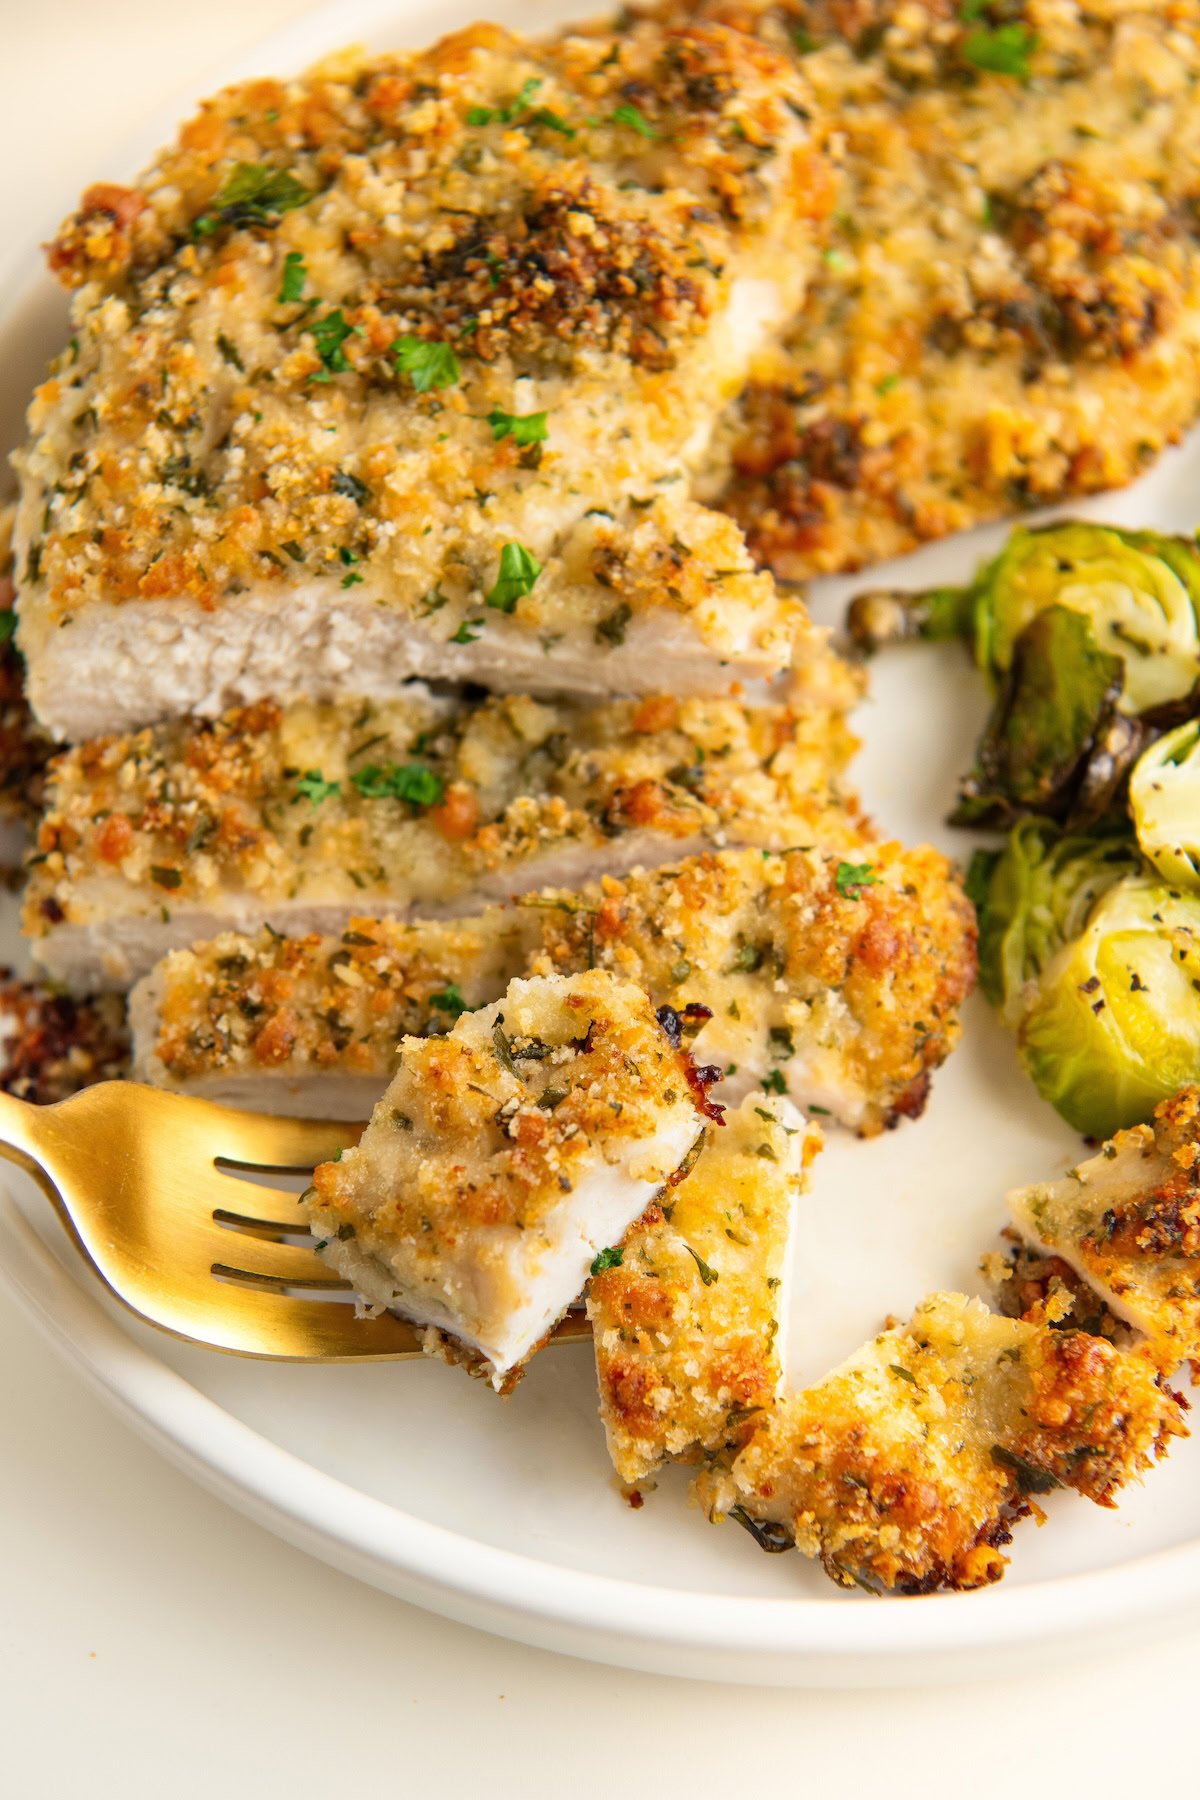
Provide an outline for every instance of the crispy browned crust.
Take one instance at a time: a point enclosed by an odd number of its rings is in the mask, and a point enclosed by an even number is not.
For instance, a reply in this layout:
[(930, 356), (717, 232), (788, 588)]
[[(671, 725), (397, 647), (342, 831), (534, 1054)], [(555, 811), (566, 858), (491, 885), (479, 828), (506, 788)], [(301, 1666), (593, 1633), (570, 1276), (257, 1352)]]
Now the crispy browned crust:
[(1000, 1318), (961, 1296), (933, 1295), (919, 1307), (910, 1325), (887, 1333), (816, 1387), (781, 1403), (733, 1464), (732, 1479), (710, 1474), (699, 1482), (700, 1501), (713, 1513), (733, 1509), (775, 1548), (791, 1539), (838, 1583), (906, 1593), (981, 1586), (1002, 1576), (1012, 1523), (1031, 1509), (1031, 1497), (1065, 1485), (1108, 1507), (1118, 1489), (1164, 1454), (1171, 1437), (1183, 1434), (1180, 1402), (1163, 1384), (1150, 1354), (1123, 1350), (1084, 1333)]
[[(1190, 424), (1200, 403), (1200, 161), (1195, 153), (1200, 14), (1194, 2), (1085, 6), (1051, 0), (1016, 0), (969, 17), (945, 0), (921, 0), (902, 9), (872, 0), (714, 0), (705, 13), (754, 31), (781, 49), (799, 44), (801, 65), (817, 96), (816, 132), (840, 166), (825, 265), (782, 356), (747, 387), (724, 438), (731, 472), (722, 502), (743, 525), (761, 559), (790, 577), (855, 568), (989, 518), (1128, 483)], [(995, 30), (1037, 38), (1026, 57), (1031, 79), (983, 70), (971, 59)]]
[(0, 1089), (35, 1104), (53, 1104), (96, 1082), (125, 1077), (129, 1068), (129, 1042), (123, 1001), (114, 995), (79, 1001), (38, 984), (17, 981), (6, 971), (0, 971)]

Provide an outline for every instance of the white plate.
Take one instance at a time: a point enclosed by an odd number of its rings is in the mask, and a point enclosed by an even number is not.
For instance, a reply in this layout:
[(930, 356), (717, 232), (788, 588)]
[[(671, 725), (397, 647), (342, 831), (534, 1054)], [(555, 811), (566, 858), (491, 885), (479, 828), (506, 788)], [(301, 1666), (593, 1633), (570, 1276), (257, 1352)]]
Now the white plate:
[[(1188, 1442), (1114, 1513), (1065, 1494), (1051, 1497), (1047, 1528), (1020, 1527), (1005, 1584), (976, 1594), (889, 1601), (839, 1593), (798, 1557), (764, 1558), (733, 1524), (714, 1530), (686, 1508), (684, 1481), (669, 1477), (639, 1514), (624, 1506), (612, 1484), (597, 1419), (588, 1348), (564, 1348), (540, 1359), (509, 1404), (438, 1364), (312, 1369), (211, 1356), (153, 1333), (110, 1304), (79, 1268), (32, 1186), (14, 1183), (0, 1232), (0, 1268), (42, 1326), (127, 1419), (198, 1479), (282, 1536), (366, 1580), (448, 1616), (534, 1644), (654, 1671), (751, 1682), (880, 1683), (984, 1672), (1004, 1654), (1053, 1654), (1066, 1638), (1154, 1629), (1200, 1604), (1199, 1444)], [(869, 1144), (837, 1139), (818, 1162), (801, 1227), (791, 1375), (810, 1380), (934, 1286), (975, 1287), (978, 1256), (995, 1242), (1005, 1187), (1066, 1166), (1079, 1146), (1018, 1072), (1011, 1046), (978, 1000), (969, 1007), (964, 1044), (937, 1079), (927, 1116)], [(876, 816), (900, 837), (966, 849), (941, 823), (979, 727), (983, 697), (959, 651), (900, 651), (874, 665), (874, 697), (862, 716), (861, 786)], [(346, 41), (417, 42), (470, 19), (475, 6), (403, 6), (403, 0), (339, 0), (270, 42), (230, 75), (295, 68)], [(0, 325), (0, 416), (11, 420), (61, 331), (61, 310), (45, 280), (19, 297)], [(1130, 522), (1191, 529), (1200, 482), (1200, 441), (1193, 440), (1132, 491), (1082, 510)], [(962, 579), (1004, 533), (992, 530), (928, 549), (893, 571), (909, 585)], [(130, 173), (175, 122), (171, 111), (146, 140), (115, 156), (97, 148), (96, 175)], [(561, 5), (495, 5), (531, 31), (567, 13)], [(813, 610), (833, 620), (853, 583), (822, 583)]]

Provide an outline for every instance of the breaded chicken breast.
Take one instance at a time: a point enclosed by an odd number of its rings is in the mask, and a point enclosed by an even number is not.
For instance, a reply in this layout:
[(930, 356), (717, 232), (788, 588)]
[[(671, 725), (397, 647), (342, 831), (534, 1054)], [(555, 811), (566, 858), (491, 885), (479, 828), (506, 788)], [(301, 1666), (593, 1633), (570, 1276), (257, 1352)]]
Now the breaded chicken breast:
[(703, 1088), (689, 1057), (664, 1031), (642, 990), (596, 969), (574, 976), (514, 981), (498, 1003), (461, 1017), (446, 1037), (402, 1041), (396, 1073), (357, 1147), (315, 1170), (307, 1207), (320, 1254), (371, 1304), (394, 1309), (479, 1357), (492, 1383), (502, 1389), (579, 1294), (595, 1258), (661, 1193), (704, 1133)]
[(789, 1304), (786, 1285), (790, 1230), (808, 1164), (820, 1145), (820, 1136), (786, 1100), (757, 1093), (726, 1115), (723, 1129), (708, 1131), (704, 1150), (687, 1176), (628, 1230), (621, 1244), (601, 1253), (587, 1289), (587, 1314), (593, 1330), (601, 1412), (610, 1454), (621, 1481), (636, 1485), (667, 1460), (688, 1461), (740, 1447), (776, 1397), (784, 1363)]
[(1165, 1371), (1200, 1358), (1200, 1088), (1189, 1086), (1156, 1107), (1154, 1122), (1118, 1132), (1101, 1150), (1058, 1180), (1012, 1191), (1006, 1203), (1024, 1240), (1064, 1261), (1122, 1322), (1143, 1334)]
[(51, 247), (50, 264), (75, 292), (73, 341), (36, 395), (20, 464), (20, 633), (36, 713), (55, 734), (76, 739), (274, 696), (390, 695), (410, 675), (466, 679), (516, 691), (639, 692), (660, 687), (667, 666), (676, 692), (714, 691), (785, 666), (805, 616), (754, 569), (735, 527), (690, 502), (683, 477), (703, 457), (717, 411), (743, 382), (754, 354), (797, 307), (814, 256), (812, 223), (830, 204), (828, 170), (810, 141), (803, 77), (762, 43), (722, 27), (644, 23), (611, 35), (531, 44), (485, 24), (417, 53), (336, 56), (297, 80), (256, 80), (216, 96), (132, 188), (93, 186)]
[(720, 494), (764, 562), (791, 578), (860, 566), (981, 521), (1129, 482), (1193, 422), (1200, 399), (1200, 13), (1194, 0), (1015, 0), (965, 7), (943, 0), (714, 0), (702, 13), (741, 25), (796, 58), (815, 94), (814, 131), (837, 164), (837, 190), (821, 273), (779, 356), (766, 356), (722, 427), (705, 495)]
[(975, 976), (975, 915), (947, 861), (931, 849), (909, 851), (893, 845), (871, 846), (863, 863), (817, 849), (772, 854), (749, 850), (713, 853), (568, 892), (549, 890), (454, 924), (354, 919), (340, 938), (225, 935), (170, 956), (134, 990), (131, 1007), (139, 1079), (267, 1110), (361, 1117), (392, 1071), (395, 1043), (403, 1033), (443, 1029), (448, 1014), (496, 999), (514, 976), (532, 973), (573, 974), (597, 966), (636, 983), (675, 1014), (697, 1057), (725, 1070), (725, 1092), (732, 1100), (757, 1087), (869, 1134), (922, 1111), (933, 1072), (958, 1040), (960, 1006)]
[(433, 694), (418, 683), (393, 702), (259, 703), (211, 722), (188, 720), (91, 742), (56, 759), (22, 917), (40, 965), (76, 992), (129, 985), (169, 951), (225, 930), (340, 933), (354, 913), (456, 915), (550, 882), (563, 886), (730, 842), (775, 849), (810, 840), (854, 849), (867, 834), (843, 775), (856, 744), (840, 711), (660, 696), (593, 706), (515, 697), (472, 702)]
[(1108, 1507), (1116, 1491), (1164, 1454), (1172, 1436), (1183, 1435), (1180, 1402), (1162, 1383), (1152, 1357), (1079, 1332), (999, 1316), (960, 1294), (933, 1294), (920, 1304), (909, 1324), (886, 1331), (815, 1386), (780, 1402), (755, 1431), (726, 1474), (717, 1465), (697, 1478), (696, 1493), (711, 1517), (732, 1514), (770, 1550), (794, 1546), (819, 1560), (837, 1583), (903, 1593), (978, 1587), (1001, 1577), (1013, 1521), (1031, 1510), (1031, 1498), (1065, 1485)]

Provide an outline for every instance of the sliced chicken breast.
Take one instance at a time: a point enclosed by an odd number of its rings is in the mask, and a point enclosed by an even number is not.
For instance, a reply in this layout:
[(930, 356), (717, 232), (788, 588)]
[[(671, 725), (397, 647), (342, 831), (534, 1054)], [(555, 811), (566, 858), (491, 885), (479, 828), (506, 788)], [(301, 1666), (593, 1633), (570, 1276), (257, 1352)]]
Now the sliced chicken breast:
[(702, 1136), (704, 1121), (692, 1092), (699, 1085), (687, 1054), (669, 1040), (642, 991), (599, 970), (573, 976), (514, 981), (498, 1003), (462, 1017), (445, 1038), (403, 1040), (396, 1073), (357, 1147), (315, 1171), (307, 1207), (321, 1255), (373, 1306), (392, 1308), (477, 1356), (495, 1387), (503, 1389), (581, 1291), (594, 1260), (659, 1195)]
[(777, 1395), (786, 1357), (789, 1245), (794, 1209), (804, 1186), (807, 1165), (820, 1146), (820, 1134), (785, 1100), (756, 1094), (725, 1115), (724, 1128), (708, 1131), (704, 1150), (686, 1178), (631, 1227), (620, 1244), (600, 1252), (587, 1290), (587, 1311), (593, 1329), (601, 1414), (613, 1463), (623, 1483), (642, 1483), (666, 1460), (694, 1461), (740, 1448)]
[(754, 571), (736, 528), (689, 502), (681, 478), (702, 459), (717, 412), (797, 305), (816, 255), (813, 226), (833, 201), (825, 165), (810, 144), (802, 76), (762, 44), (724, 28), (642, 22), (610, 34), (534, 45), (484, 25), (416, 53), (335, 56), (301, 79), (255, 82), (218, 94), (133, 188), (93, 186), (51, 247), (51, 265), (76, 292), (73, 338), (31, 407), (17, 534), (21, 637), (36, 714), (56, 735), (79, 739), (190, 711), (212, 714), (268, 696), (390, 695), (410, 676), (479, 681), (501, 689), (600, 693), (658, 688), (669, 664), (677, 693), (712, 691), (783, 668), (799, 608)]
[(172, 954), (134, 990), (131, 1008), (139, 1079), (232, 1102), (329, 1116), (337, 1101), (354, 1098), (329, 1077), (384, 1084), (392, 1072), (395, 1042), (404, 1032), (438, 1030), (446, 1015), (429, 996), (456, 982), (470, 1007), (497, 998), (513, 975), (605, 969), (644, 988), (659, 1006), (669, 1006), (697, 1057), (726, 1071), (723, 1093), (735, 1100), (753, 1089), (783, 1096), (868, 1134), (922, 1110), (933, 1072), (958, 1040), (958, 1008), (975, 979), (975, 916), (949, 863), (932, 849), (908, 851), (896, 845), (870, 846), (868, 863), (818, 849), (772, 854), (749, 850), (714, 853), (574, 891), (549, 890), (454, 924), (353, 920), (341, 938), (224, 937)]
[(1200, 1356), (1200, 1088), (1189, 1086), (1157, 1107), (1153, 1122), (1122, 1131), (1062, 1179), (1012, 1191), (1006, 1201), (1017, 1229), (1028, 1243), (1063, 1260), (1122, 1322), (1144, 1335), (1165, 1371)]
[(1149, 1353), (1119, 1350), (1103, 1339), (992, 1314), (980, 1301), (949, 1293), (928, 1296), (908, 1324), (884, 1332), (814, 1387), (779, 1402), (725, 1473), (710, 1468), (695, 1483), (700, 1502), (714, 1519), (728, 1514), (747, 1526), (767, 1550), (794, 1546), (820, 1561), (835, 1582), (903, 1593), (979, 1587), (1003, 1575), (1012, 1522), (1033, 1509), (1033, 1498), (1065, 1485), (1106, 1506), (1117, 1491), (1166, 1452), (1171, 1436), (1184, 1435), (1180, 1402), (1163, 1384)]
[(22, 918), (40, 965), (75, 992), (128, 986), (166, 953), (225, 930), (340, 933), (354, 914), (453, 916), (549, 883), (574, 886), (603, 872), (619, 873), (727, 842), (777, 849), (805, 840), (860, 845), (866, 830), (843, 781), (855, 742), (840, 711), (658, 696), (591, 707), (522, 697), (471, 701), (435, 695), (419, 683), (394, 702), (260, 703), (210, 722), (186, 720), (86, 744), (56, 759)]

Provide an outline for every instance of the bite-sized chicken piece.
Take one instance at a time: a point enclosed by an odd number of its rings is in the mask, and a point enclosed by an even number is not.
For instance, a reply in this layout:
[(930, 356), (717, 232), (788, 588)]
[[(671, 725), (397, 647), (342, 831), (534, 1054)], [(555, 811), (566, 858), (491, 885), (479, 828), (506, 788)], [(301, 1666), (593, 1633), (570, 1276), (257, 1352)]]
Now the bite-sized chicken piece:
[(445, 1038), (403, 1040), (397, 1071), (358, 1146), (315, 1170), (307, 1207), (321, 1255), (371, 1305), (392, 1308), (475, 1355), (496, 1388), (503, 1388), (581, 1292), (593, 1262), (661, 1193), (702, 1140), (705, 1111), (720, 1117), (704, 1096), (703, 1074), (660, 1024), (642, 990), (596, 969), (579, 975), (514, 981), (498, 1003), (462, 1017)]
[(781, 351), (765, 357), (717, 435), (713, 471), (700, 489), (733, 510), (763, 560), (791, 578), (860, 566), (981, 521), (1128, 483), (1193, 422), (1200, 404), (1200, 10), (1194, 1), (1007, 0), (983, 9), (935, 0), (712, 0), (699, 13), (742, 25), (782, 52), (795, 52), (815, 98), (813, 130), (838, 167), (831, 228), (819, 277)]
[(755, 1094), (725, 1116), (724, 1129), (709, 1131), (704, 1150), (685, 1179), (632, 1226), (620, 1245), (600, 1252), (588, 1289), (587, 1311), (593, 1330), (601, 1409), (610, 1455), (623, 1483), (643, 1482), (666, 1459), (688, 1461), (741, 1446), (776, 1395), (785, 1358), (789, 1235), (807, 1164), (820, 1145), (820, 1136), (786, 1100)]
[(553, 881), (560, 886), (730, 842), (780, 849), (797, 842), (860, 845), (866, 830), (842, 779), (855, 742), (840, 711), (663, 696), (591, 706), (518, 697), (475, 702), (438, 697), (420, 684), (391, 702), (260, 703), (211, 722), (186, 720), (92, 742), (59, 756), (53, 768), (22, 920), (40, 965), (75, 991), (128, 986), (170, 950), (229, 929), (338, 933), (356, 912), (450, 917)]
[(55, 734), (78, 739), (191, 711), (211, 714), (267, 696), (391, 695), (408, 676), (471, 680), (514, 691), (646, 692), (669, 666), (676, 692), (714, 691), (785, 666), (804, 610), (755, 573), (736, 527), (687, 500), (685, 473), (702, 458), (718, 410), (742, 383), (755, 354), (795, 310), (815, 255), (813, 226), (833, 200), (827, 166), (810, 144), (803, 77), (767, 47), (736, 31), (647, 21), (609, 35), (530, 44), (484, 24), (416, 53), (334, 56), (300, 79), (252, 81), (216, 96), (132, 188), (95, 185), (50, 249), (51, 265), (76, 292), (73, 341), (38, 392), (20, 465), (20, 633), (35, 711)]
[(129, 1073), (130, 1045), (123, 1002), (117, 996), (105, 995), (78, 1001), (40, 984), (14, 979), (8, 971), (0, 970), (0, 1090), (36, 1104), (53, 1104), (96, 1082), (121, 1078)]
[(15, 507), (11, 503), (0, 508), (0, 873), (18, 867), (28, 847), (30, 828), (36, 823), (42, 802), (45, 767), (51, 753), (51, 742), (33, 719), (26, 696), (24, 664), (16, 648), (12, 540)]
[(1189, 1085), (1157, 1107), (1153, 1122), (1121, 1131), (1062, 1179), (1013, 1190), (1006, 1200), (1017, 1229), (1027, 1241), (1067, 1263), (1121, 1321), (1143, 1334), (1165, 1370), (1200, 1358), (1200, 1088)]
[(975, 916), (949, 863), (935, 851), (872, 845), (868, 862), (851, 864), (836, 852), (797, 850), (775, 856), (755, 850), (714, 853), (569, 892), (547, 891), (455, 924), (354, 921), (342, 938), (224, 937), (172, 955), (135, 989), (131, 1006), (138, 1077), (156, 1084), (262, 1108), (354, 1117), (340, 1109), (373, 1080), (376, 1093), (391, 1072), (395, 1042), (404, 1032), (437, 1029), (439, 1010), (428, 997), (446, 981), (458, 983), (469, 1007), (497, 998), (513, 975), (607, 968), (671, 1007), (697, 1056), (724, 1069), (731, 1100), (757, 1087), (869, 1134), (922, 1110), (933, 1073), (958, 1040), (958, 1008), (975, 980)]
[(712, 1518), (732, 1514), (770, 1551), (794, 1545), (841, 1584), (908, 1593), (977, 1587), (1001, 1578), (1013, 1521), (1033, 1509), (1033, 1498), (1065, 1485), (1108, 1507), (1116, 1491), (1164, 1454), (1172, 1436), (1184, 1435), (1179, 1399), (1164, 1387), (1151, 1357), (1142, 1350), (1121, 1350), (1102, 1339), (1040, 1323), (1004, 1318), (960, 1294), (933, 1294), (920, 1305), (908, 1325), (886, 1331), (815, 1386), (778, 1403), (727, 1471), (715, 1465), (696, 1479), (697, 1498)]

